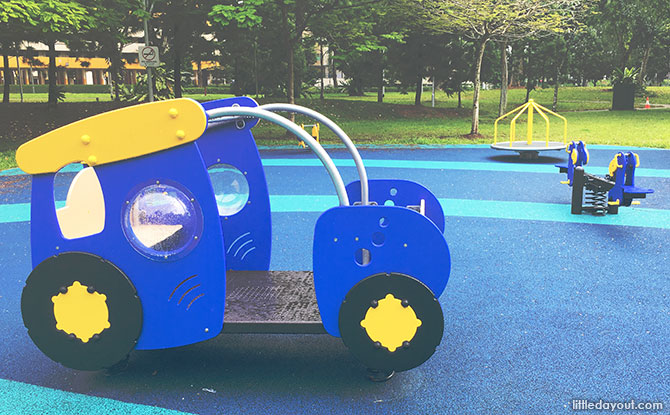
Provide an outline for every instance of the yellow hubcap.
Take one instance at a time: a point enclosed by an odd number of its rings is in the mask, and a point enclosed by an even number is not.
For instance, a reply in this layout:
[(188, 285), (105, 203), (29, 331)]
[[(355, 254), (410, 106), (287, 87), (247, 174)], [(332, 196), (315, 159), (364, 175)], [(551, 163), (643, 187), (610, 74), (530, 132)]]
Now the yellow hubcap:
[(384, 299), (379, 300), (376, 307), (370, 307), (366, 313), (365, 317), (360, 323), (370, 338), (374, 342), (378, 342), (391, 352), (402, 346), (404, 342), (408, 342), (413, 339), (418, 328), (423, 323), (417, 317), (412, 307), (408, 305), (403, 306), (402, 302), (389, 293)]
[(95, 335), (110, 327), (109, 316), (109, 312), (106, 301), (106, 296), (96, 292), (89, 292), (87, 286), (82, 285), (79, 281), (75, 281), (71, 286), (67, 287), (67, 291), (51, 298), (54, 305), (54, 314), (56, 321), (56, 328), (70, 334), (74, 335), (85, 343), (86, 343)]

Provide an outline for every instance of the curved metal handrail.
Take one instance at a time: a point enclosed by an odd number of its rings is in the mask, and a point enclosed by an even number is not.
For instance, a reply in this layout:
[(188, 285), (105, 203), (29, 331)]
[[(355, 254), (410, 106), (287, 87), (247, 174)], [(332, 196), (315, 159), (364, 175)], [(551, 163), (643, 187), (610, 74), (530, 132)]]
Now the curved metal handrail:
[(273, 103), (260, 106), (263, 109), (274, 112), (289, 112), (301, 114), (312, 118), (320, 122), (331, 130), (343, 143), (351, 155), (353, 159), (359, 175), (361, 186), (361, 203), (365, 205), (369, 204), (369, 199), (368, 176), (362, 159), (358, 150), (348, 135), (334, 122), (325, 116), (311, 109), (301, 106), (291, 104), (279, 103)]
[(259, 108), (238, 106), (240, 107), (228, 107), (212, 109), (205, 111), (211, 120), (224, 117), (249, 117), (262, 119), (269, 121), (282, 127), (294, 134), (307, 144), (322, 162), (334, 185), (341, 206), (349, 206), (349, 201), (345, 186), (341, 176), (333, 161), (320, 144), (304, 130), (294, 123), (283, 117), (267, 110)]

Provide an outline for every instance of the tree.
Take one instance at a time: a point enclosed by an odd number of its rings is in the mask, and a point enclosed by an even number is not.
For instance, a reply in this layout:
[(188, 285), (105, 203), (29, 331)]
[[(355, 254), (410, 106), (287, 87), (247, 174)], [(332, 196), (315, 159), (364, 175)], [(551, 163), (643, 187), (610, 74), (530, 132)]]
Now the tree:
[(3, 57), (3, 77), (4, 81), (3, 98), (3, 103), (9, 103), (10, 87), (12, 79), (12, 72), (9, 65), (9, 56), (11, 48), (18, 50), (19, 43), (26, 39), (26, 34), (31, 32), (36, 24), (36, 17), (39, 13), (39, 7), (35, 1), (27, 0), (8, 0), (0, 3), (0, 50)]
[[(644, 82), (649, 59), (651, 55), (651, 51), (658, 40), (670, 31), (670, 4), (665, 0), (601, 0), (598, 7), (599, 14), (598, 21), (607, 40), (616, 46), (616, 67), (620, 70), (628, 66), (639, 66), (640, 70), (638, 80), (640, 84)], [(630, 60), (634, 57), (635, 61)]]
[(347, 0), (252, 0), (250, 5), (246, 5), (246, 1), (227, 4), (225, 9), (213, 9), (210, 15), (220, 15), (222, 21), (246, 21), (253, 20), (252, 16), (258, 13), (260, 9), (266, 7), (275, 9), (273, 14), (279, 16), (279, 36), (282, 42), (287, 66), (287, 98), (290, 104), (295, 104), (295, 86), (296, 82), (295, 63), (296, 53), (301, 46), (304, 39), (304, 34), (308, 30), (316, 17), (335, 11), (351, 8), (360, 8), (367, 7), (383, 0), (367, 0), (363, 1)]
[(401, 83), (409, 88), (414, 86), (415, 96), (414, 104), (420, 107), (423, 88), (423, 80), (429, 73), (429, 66), (428, 59), (435, 51), (437, 35), (418, 30), (412, 30), (405, 39), (403, 43), (391, 48), (390, 55), (393, 64), (392, 73)]
[(49, 86), (48, 103), (48, 107), (55, 107), (58, 101), (58, 90), (56, 84), (56, 55), (55, 44), (57, 40), (62, 40), (75, 35), (91, 26), (93, 22), (89, 16), (85, 7), (79, 3), (74, 1), (54, 0), (45, 0), (39, 2), (39, 14), (34, 18), (36, 23), (34, 36), (48, 45), (49, 49), (48, 54), (49, 58), (48, 75)]
[(455, 33), (470, 38), (476, 45), (474, 72), (474, 90), (471, 135), (477, 135), (479, 126), (479, 98), (481, 83), (481, 66), (486, 46), (489, 41), (500, 41), (517, 39), (546, 34), (560, 32), (574, 24), (577, 16), (583, 9), (583, 2), (579, 0), (415, 0), (411, 1), (427, 20), (427, 24), (434, 30)]
[(214, 0), (156, 0), (154, 6), (154, 13), (155, 17), (152, 21), (157, 28), (164, 43), (165, 58), (172, 61), (172, 74), (174, 81), (174, 89), (175, 97), (180, 98), (182, 94), (183, 74), (183, 65), (187, 62), (191, 62), (192, 46), (198, 45), (198, 55), (203, 49), (201, 38), (206, 37), (211, 38), (211, 34), (214, 30), (209, 23), (208, 16), (216, 3)]
[(399, 23), (394, 14), (389, 12), (384, 3), (373, 3), (364, 8), (343, 8), (315, 17), (310, 31), (328, 45), (331, 50), (335, 49), (339, 52), (335, 58), (338, 62), (340, 68), (348, 77), (350, 81), (348, 88), (351, 95), (362, 95), (366, 86), (373, 86), (377, 88), (377, 102), (383, 102), (383, 90), (385, 82), (384, 73), (388, 66), (388, 52), (390, 47), (403, 42), (403, 32), (405, 28)]
[(650, 58), (648, 63), (647, 74), (654, 85), (660, 86), (667, 77), (670, 72), (670, 32), (661, 37), (652, 50), (650, 54)]
[(439, 78), (442, 82), (438, 83), (443, 91), (449, 96), (457, 93), (458, 99), (457, 108), (462, 108), (462, 92), (464, 92), (464, 84), (470, 77), (471, 69), (469, 56), (470, 48), (468, 44), (459, 36), (451, 36), (451, 39), (443, 44), (446, 48), (445, 53), (440, 53), (436, 56), (443, 61), (439, 65), (438, 74)]
[(139, 28), (140, 16), (147, 19), (148, 15), (144, 11), (144, 0), (78, 0), (86, 8), (92, 22), (83, 34), (72, 41), (70, 46), (77, 45), (87, 51), (99, 51), (110, 63), (110, 81), (114, 86), (114, 96), (117, 102), (120, 98), (120, 71), (123, 66), (122, 56), (121, 52), (125, 44), (131, 41), (130, 34)]
[(568, 62), (566, 66), (569, 70), (569, 74), (575, 81), (579, 85), (585, 86), (588, 82), (592, 82), (594, 86), (597, 81), (603, 78), (611, 73), (611, 69), (615, 66), (614, 59), (614, 54), (611, 48), (608, 48), (601, 31), (595, 24), (586, 26), (567, 37)]
[[(233, 80), (232, 91), (237, 94), (261, 93), (267, 96), (288, 97), (288, 81), (287, 70), (288, 64), (285, 51), (285, 40), (283, 36), (283, 20), (274, 2), (261, 2), (257, 5), (246, 2), (240, 4), (215, 6), (210, 14), (221, 54), (220, 58), (226, 71), (226, 76)], [(296, 46), (294, 53), (294, 80), (293, 84), (295, 95), (299, 95), (305, 83), (311, 84), (312, 78), (316, 78), (317, 72), (309, 65), (316, 60), (313, 36), (304, 36)]]

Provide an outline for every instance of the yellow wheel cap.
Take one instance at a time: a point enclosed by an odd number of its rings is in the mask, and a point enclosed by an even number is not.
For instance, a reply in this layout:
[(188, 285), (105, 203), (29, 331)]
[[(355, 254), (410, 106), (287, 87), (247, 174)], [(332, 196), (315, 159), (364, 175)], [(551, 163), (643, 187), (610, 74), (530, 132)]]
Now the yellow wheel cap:
[(106, 296), (95, 291), (89, 292), (88, 287), (83, 285), (79, 281), (75, 281), (72, 285), (68, 287), (65, 293), (62, 292), (51, 298), (54, 305), (54, 316), (56, 320), (56, 328), (70, 334), (74, 335), (85, 343), (86, 343), (95, 335), (100, 333), (110, 327), (109, 316), (109, 312), (106, 301)]
[(392, 353), (404, 343), (412, 340), (422, 323), (417, 317), (412, 307), (408, 305), (403, 306), (402, 301), (396, 298), (391, 294), (387, 294), (385, 298), (378, 301), (376, 307), (370, 307), (367, 311), (365, 317), (360, 323), (370, 338), (374, 342), (378, 342)]

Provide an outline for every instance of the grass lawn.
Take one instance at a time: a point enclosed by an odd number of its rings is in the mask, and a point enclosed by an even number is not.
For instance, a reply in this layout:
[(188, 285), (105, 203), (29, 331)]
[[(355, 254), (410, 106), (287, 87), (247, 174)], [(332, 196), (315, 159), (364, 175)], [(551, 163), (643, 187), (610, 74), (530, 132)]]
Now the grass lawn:
[[(405, 145), (493, 143), (493, 123), (497, 115), (499, 90), (482, 90), (480, 129), (481, 137), (473, 138), (464, 136), (470, 131), (471, 105), (471, 93), (463, 95), (463, 108), (457, 109), (457, 97), (438, 92), (436, 98), (436, 108), (430, 108), (430, 92), (424, 93), (423, 106), (413, 106), (414, 94), (387, 93), (383, 104), (376, 103), (376, 92), (362, 97), (350, 97), (344, 94), (328, 94), (325, 101), (318, 100), (318, 93), (311, 98), (299, 99), (298, 104), (312, 108), (335, 120), (359, 145), (372, 144), (401, 144)], [(607, 110), (611, 104), (611, 91), (601, 87), (562, 87), (559, 92), (559, 110), (568, 120), (568, 140), (580, 139), (592, 144), (670, 148), (670, 109), (625, 112), (593, 111), (588, 110)], [(0, 112), (0, 169), (15, 167), (14, 151), (20, 144), (45, 132), (78, 119), (115, 108), (118, 104), (111, 102), (108, 94), (83, 94), (67, 93), (65, 103), (50, 112), (37, 102), (46, 102), (47, 94), (24, 94), (26, 104), (10, 104)], [(264, 121), (253, 130), (260, 145), (276, 145), (297, 143), (294, 138), (286, 137), (282, 129)], [(649, 87), (652, 104), (670, 105), (670, 87)], [(534, 90), (530, 96), (542, 105), (550, 107), (553, 99), (553, 88)], [(512, 89), (509, 93), (509, 110), (523, 103), (525, 98), (525, 89)], [(562, 124), (557, 118), (551, 118), (551, 140), (562, 141)], [(535, 138), (543, 140), (544, 121), (536, 116)], [(222, 94), (188, 96), (201, 101), (230, 97)], [(509, 129), (509, 121), (499, 124), (500, 141), (506, 140)], [(323, 143), (340, 143), (328, 130), (322, 129)], [(517, 136), (525, 137), (525, 116), (518, 119)], [(281, 101), (277, 98), (259, 99), (260, 103)], [(309, 119), (298, 117), (297, 122), (312, 123)], [(642, 107), (645, 101), (639, 98), (635, 106)], [(12, 94), (12, 102), (18, 101), (18, 94)]]
[[(359, 144), (464, 144), (493, 142), (493, 123), (497, 114), (483, 111), (480, 121), (480, 133), (482, 137), (473, 139), (464, 136), (470, 129), (471, 115), (468, 109), (426, 108), (417, 108), (412, 105), (391, 105), (357, 100), (329, 99), (324, 102), (317, 100), (298, 102), (321, 112), (334, 120)], [(568, 140), (579, 139), (591, 144), (605, 144), (640, 147), (655, 147), (670, 148), (670, 109), (616, 112), (606, 111), (566, 112), (562, 113), (568, 120)], [(266, 123), (262, 123), (253, 130), (260, 144), (273, 145), (286, 144), (280, 128)], [(550, 117), (550, 139), (561, 142), (563, 125), (557, 118)], [(534, 137), (539, 140), (543, 139), (544, 121), (536, 115)], [(500, 141), (508, 140), (509, 122), (499, 122)], [(517, 137), (525, 137), (526, 124), (524, 115), (517, 122)], [(337, 139), (323, 128), (324, 143), (338, 143)], [(309, 120), (298, 117), (296, 122), (306, 122)]]
[[(65, 93), (65, 102), (107, 102), (112, 100), (108, 93), (69, 93)], [(31, 87), (27, 87), (24, 91), (23, 98), (23, 102), (33, 103), (44, 102), (48, 101), (48, 93), (28, 93)], [(19, 103), (21, 98), (19, 93), (12, 93), (10, 96), (10, 102)]]
[[(607, 109), (611, 108), (612, 93), (611, 89), (604, 87), (561, 87), (559, 91), (557, 112), (602, 109)], [(480, 100), (480, 110), (482, 114), (497, 115), (500, 90), (482, 90)], [(670, 87), (648, 87), (651, 104), (670, 104)], [(538, 89), (531, 92), (530, 97), (540, 104), (551, 109), (553, 101), (553, 88)], [(414, 93), (404, 94), (396, 92), (387, 92), (384, 98), (384, 103), (414, 105)], [(508, 111), (524, 103), (526, 92), (524, 88), (516, 88), (508, 90)], [(442, 91), (436, 91), (436, 108), (456, 108), (458, 103), (457, 95), (449, 97)], [(345, 93), (339, 94), (328, 94), (326, 98), (333, 98), (357, 101), (376, 102), (377, 93), (369, 93), (362, 97), (350, 97)], [(472, 108), (472, 92), (462, 93), (462, 105), (466, 108)], [(422, 105), (431, 106), (431, 91), (427, 91), (422, 94)], [(646, 100), (638, 96), (636, 100), (636, 107), (643, 108)], [(318, 97), (318, 93), (313, 96)]]
[[(108, 93), (69, 93), (65, 93), (65, 102), (112, 102), (112, 96)], [(23, 98), (23, 102), (33, 103), (40, 102), (48, 102), (48, 93), (28, 93), (29, 87), (24, 90)], [(231, 97), (235, 95), (229, 94), (210, 94), (206, 95), (202, 94), (193, 94), (187, 96), (200, 101), (206, 101), (216, 99)], [(12, 93), (10, 96), (10, 102), (15, 103), (19, 103), (21, 98), (19, 93)]]

